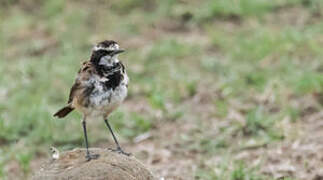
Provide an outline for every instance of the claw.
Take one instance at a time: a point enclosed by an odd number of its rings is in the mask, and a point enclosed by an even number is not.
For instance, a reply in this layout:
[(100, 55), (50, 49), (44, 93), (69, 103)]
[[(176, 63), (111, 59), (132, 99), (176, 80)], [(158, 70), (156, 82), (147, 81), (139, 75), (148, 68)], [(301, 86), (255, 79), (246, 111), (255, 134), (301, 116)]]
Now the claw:
[(107, 149), (113, 152), (116, 152), (120, 154), (122, 154), (128, 156), (132, 155), (133, 154), (124, 152), (121, 148), (113, 149), (114, 148), (109, 148)]
[(98, 159), (99, 155), (100, 154), (87, 154), (85, 157), (86, 161), (89, 161), (93, 159)]

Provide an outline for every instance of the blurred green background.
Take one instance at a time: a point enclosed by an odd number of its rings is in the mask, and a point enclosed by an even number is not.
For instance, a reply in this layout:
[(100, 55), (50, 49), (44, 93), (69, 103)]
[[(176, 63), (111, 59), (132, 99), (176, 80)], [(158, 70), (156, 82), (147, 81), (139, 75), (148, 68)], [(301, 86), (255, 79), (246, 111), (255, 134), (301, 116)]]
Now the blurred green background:
[[(71, 85), (82, 62), (89, 59), (92, 45), (105, 39), (115, 39), (127, 52), (119, 57), (126, 65), (130, 78), (129, 95), (126, 101), (110, 118), (113, 126), (125, 149), (131, 152), (159, 176), (168, 179), (222, 179), (241, 180), (276, 179), (280, 173), (284, 179), (308, 179), (317, 177), (316, 171), (323, 167), (322, 161), (317, 160), (309, 161), (298, 148), (288, 151), (290, 145), (298, 141), (300, 147), (313, 143), (318, 149), (314, 151), (314, 160), (323, 156), (322, 145), (323, 65), (323, 1), (319, 0), (164, 0), (112, 0), (108, 1), (100, 0), (87, 1), (75, 0), (0, 0), (0, 17), (0, 179), (27, 179), (40, 164), (50, 156), (48, 147), (53, 146), (62, 151), (84, 146), (79, 113), (74, 112), (64, 119), (55, 119), (51, 115), (66, 103)], [(110, 147), (114, 145), (102, 119), (89, 121), (89, 138), (91, 146)], [(303, 158), (277, 156), (282, 162), (270, 163), (272, 152), (286, 146), (284, 154), (300, 153)], [(292, 170), (287, 174), (278, 170), (269, 171), (269, 166), (278, 167), (285, 162), (295, 162)], [(305, 168), (312, 168), (309, 173)]]

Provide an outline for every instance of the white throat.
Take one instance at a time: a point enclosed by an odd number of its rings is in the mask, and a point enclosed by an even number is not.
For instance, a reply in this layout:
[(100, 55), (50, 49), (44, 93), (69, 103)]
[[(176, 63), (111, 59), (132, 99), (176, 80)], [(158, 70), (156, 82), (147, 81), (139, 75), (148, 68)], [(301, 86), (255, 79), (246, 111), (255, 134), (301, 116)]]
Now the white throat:
[(117, 59), (117, 55), (112, 56), (112, 57), (108, 55), (106, 56), (101, 57), (99, 64), (100, 65), (109, 66), (113, 66), (114, 64), (119, 62), (118, 57)]

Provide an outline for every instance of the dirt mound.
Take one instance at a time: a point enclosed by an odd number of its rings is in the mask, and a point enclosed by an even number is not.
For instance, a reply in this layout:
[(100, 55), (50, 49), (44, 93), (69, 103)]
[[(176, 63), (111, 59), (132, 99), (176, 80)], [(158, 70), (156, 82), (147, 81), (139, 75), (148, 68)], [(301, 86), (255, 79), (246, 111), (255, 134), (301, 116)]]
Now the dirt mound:
[(91, 153), (99, 154), (99, 158), (95, 160), (86, 161), (85, 156), (85, 149), (76, 149), (68, 152), (64, 152), (60, 155), (58, 159), (54, 159), (46, 163), (42, 166), (38, 172), (36, 172), (32, 179), (35, 180), (67, 179), (71, 180), (74, 179), (94, 179), (117, 180), (151, 180), (155, 179), (150, 171), (144, 167), (141, 163), (132, 156), (130, 157), (106, 150), (104, 149), (95, 148), (90, 149)]

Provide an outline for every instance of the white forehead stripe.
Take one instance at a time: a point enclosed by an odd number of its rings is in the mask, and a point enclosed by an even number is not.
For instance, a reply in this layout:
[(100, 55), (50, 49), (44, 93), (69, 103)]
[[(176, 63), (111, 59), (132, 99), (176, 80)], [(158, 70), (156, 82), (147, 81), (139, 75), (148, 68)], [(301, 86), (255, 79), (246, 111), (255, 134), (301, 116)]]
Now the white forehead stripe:
[(109, 47), (95, 46), (94, 45), (93, 51), (104, 50), (109, 51), (118, 50), (119, 49), (119, 45), (117, 44), (113, 44), (113, 45)]

